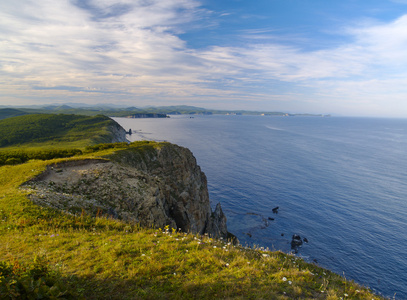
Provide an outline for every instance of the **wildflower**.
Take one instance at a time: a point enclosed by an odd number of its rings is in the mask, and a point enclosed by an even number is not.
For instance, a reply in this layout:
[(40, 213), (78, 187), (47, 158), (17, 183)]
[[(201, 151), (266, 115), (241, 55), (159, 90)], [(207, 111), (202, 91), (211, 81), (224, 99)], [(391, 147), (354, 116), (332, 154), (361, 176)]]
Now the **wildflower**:
[(226, 267), (230, 266), (229, 265), (229, 263), (226, 263)]
[(145, 254), (140, 255), (143, 256), (145, 256)]
[(343, 296), (348, 297), (348, 294), (346, 293), (343, 294), (345, 295)]
[(292, 281), (288, 281), (288, 282), (291, 286), (292, 282)]
[(286, 282), (284, 281), (287, 281), (287, 279), (288, 278), (284, 277), (283, 276), (282, 281)]
[(218, 248), (215, 246), (213, 246), (213, 248)]

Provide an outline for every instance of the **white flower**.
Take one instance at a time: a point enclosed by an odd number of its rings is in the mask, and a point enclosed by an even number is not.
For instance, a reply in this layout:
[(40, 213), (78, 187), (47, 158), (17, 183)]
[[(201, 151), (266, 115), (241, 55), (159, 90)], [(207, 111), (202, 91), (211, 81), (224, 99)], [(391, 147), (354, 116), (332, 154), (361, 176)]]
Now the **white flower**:
[(292, 282), (292, 281), (288, 281), (288, 282), (291, 286)]
[(288, 280), (286, 279), (288, 278), (284, 277), (282, 279), (284, 282)]

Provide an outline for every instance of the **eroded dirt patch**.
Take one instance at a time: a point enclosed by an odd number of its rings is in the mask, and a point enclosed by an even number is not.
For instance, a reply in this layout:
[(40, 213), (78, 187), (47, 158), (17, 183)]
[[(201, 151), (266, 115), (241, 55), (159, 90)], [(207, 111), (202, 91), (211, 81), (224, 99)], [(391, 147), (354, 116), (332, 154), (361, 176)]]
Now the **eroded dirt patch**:
[(156, 194), (157, 185), (148, 184), (159, 180), (156, 178), (151, 178), (142, 172), (132, 167), (126, 167), (109, 161), (91, 160), (72, 161), (55, 165), (48, 166), (47, 170), (36, 178), (24, 184), (22, 188), (30, 191), (29, 197), (34, 203), (38, 205), (56, 208), (72, 214), (81, 214), (83, 211), (93, 216), (102, 215), (125, 220), (139, 222), (143, 206), (148, 205), (150, 201), (155, 201), (154, 194)]

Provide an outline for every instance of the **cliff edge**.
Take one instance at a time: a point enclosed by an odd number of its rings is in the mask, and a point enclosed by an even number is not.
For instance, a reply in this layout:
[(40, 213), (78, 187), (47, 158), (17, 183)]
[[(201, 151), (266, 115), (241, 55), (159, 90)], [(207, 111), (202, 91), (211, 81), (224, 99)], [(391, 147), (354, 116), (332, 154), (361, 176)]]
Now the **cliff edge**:
[(84, 212), (93, 216), (104, 216), (121, 219), (127, 222), (135, 222), (147, 227), (164, 228), (166, 225), (187, 232), (203, 234), (207, 233), (211, 236), (217, 238), (227, 238), (226, 218), (219, 203), (213, 213), (211, 210), (206, 177), (197, 164), (194, 156), (189, 149), (168, 143), (147, 143), (140, 146), (130, 146), (123, 150), (119, 150), (103, 159), (93, 159), (69, 161), (48, 166), (46, 171), (32, 180), (24, 184), (24, 188), (30, 190), (30, 199), (36, 204), (60, 209), (72, 214), (80, 214)]

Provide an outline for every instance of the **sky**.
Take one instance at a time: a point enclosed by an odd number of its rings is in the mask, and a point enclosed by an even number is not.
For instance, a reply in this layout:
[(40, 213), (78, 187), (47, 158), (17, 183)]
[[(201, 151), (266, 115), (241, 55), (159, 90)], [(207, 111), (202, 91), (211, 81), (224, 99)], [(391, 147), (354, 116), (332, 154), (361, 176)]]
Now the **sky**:
[(137, 0), (0, 0), (0, 106), (79, 103), (90, 104), (112, 104), (141, 107), (146, 106), (189, 105), (215, 109), (235, 109), (360, 116), (407, 117), (407, 0)]

